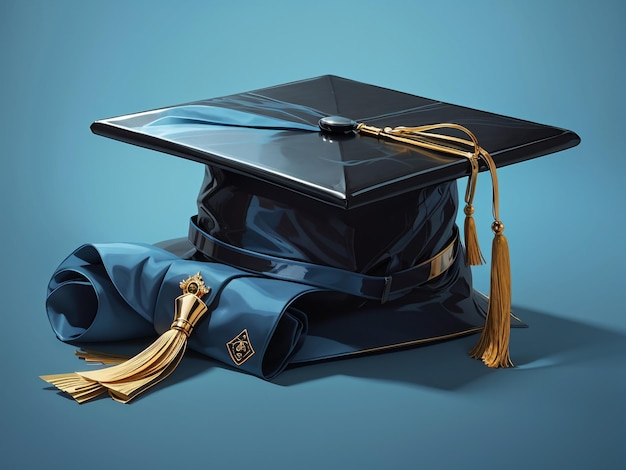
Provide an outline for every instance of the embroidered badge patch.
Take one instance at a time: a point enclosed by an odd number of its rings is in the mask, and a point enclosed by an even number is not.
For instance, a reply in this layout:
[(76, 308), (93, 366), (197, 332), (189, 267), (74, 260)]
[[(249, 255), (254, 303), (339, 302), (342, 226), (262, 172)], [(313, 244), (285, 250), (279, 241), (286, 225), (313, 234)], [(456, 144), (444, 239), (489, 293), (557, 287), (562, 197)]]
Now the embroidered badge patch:
[(247, 330), (245, 329), (230, 341), (226, 345), (231, 358), (235, 364), (239, 366), (246, 362), (255, 352), (251, 344)]

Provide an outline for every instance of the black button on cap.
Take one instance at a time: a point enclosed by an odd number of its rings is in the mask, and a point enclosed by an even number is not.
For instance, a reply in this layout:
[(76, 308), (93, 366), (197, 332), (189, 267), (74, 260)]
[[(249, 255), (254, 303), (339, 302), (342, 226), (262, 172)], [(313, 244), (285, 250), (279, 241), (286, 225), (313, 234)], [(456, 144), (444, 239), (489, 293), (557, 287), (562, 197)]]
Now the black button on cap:
[(322, 131), (333, 133), (341, 133), (345, 134), (355, 130), (357, 126), (356, 122), (350, 119), (340, 116), (329, 116), (322, 118), (319, 122), (319, 126)]

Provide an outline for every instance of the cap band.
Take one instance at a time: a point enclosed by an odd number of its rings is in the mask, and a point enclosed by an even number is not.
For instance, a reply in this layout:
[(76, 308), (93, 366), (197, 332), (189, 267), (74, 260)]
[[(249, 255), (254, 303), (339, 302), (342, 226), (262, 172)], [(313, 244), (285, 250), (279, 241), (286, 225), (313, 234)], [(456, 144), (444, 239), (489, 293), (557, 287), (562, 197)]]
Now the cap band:
[(409, 290), (417, 288), (446, 271), (455, 261), (458, 251), (458, 233), (455, 229), (455, 234), (445, 248), (432, 258), (411, 268), (382, 277), (372, 276), (322, 265), (272, 256), (247, 250), (219, 241), (199, 228), (197, 224), (197, 217), (190, 218), (189, 239), (199, 252), (216, 261), (260, 274), (279, 279), (297, 282), (378, 301), (382, 303), (399, 298)]

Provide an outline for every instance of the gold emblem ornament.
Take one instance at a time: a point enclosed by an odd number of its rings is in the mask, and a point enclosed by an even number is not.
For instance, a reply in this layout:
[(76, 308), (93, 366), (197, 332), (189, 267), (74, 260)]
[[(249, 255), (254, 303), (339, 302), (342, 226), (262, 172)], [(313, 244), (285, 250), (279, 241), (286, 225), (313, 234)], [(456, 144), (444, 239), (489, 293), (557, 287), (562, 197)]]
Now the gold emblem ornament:
[(245, 329), (234, 338), (226, 344), (229, 353), (231, 358), (236, 365), (239, 366), (246, 362), (255, 352), (250, 341), (247, 329)]
[(206, 287), (204, 283), (200, 273), (198, 272), (197, 274), (188, 278), (180, 283), (180, 287), (184, 294), (192, 294), (199, 298), (201, 298), (210, 292), (210, 288)]

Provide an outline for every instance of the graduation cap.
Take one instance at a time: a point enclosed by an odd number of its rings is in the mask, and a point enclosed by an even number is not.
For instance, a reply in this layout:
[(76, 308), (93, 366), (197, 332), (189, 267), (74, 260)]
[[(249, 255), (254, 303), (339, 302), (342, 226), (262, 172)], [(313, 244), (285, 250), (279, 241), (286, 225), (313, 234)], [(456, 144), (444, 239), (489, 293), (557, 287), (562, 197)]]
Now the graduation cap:
[[(191, 219), (188, 239), (161, 243), (167, 254), (154, 247), (89, 246), (78, 249), (59, 268), (51, 280), (47, 311), (58, 337), (64, 340), (125, 339), (144, 331), (140, 320), (119, 319), (116, 324), (101, 299), (115, 297), (132, 318), (139, 317), (158, 332), (183, 331), (192, 349), (269, 380), (290, 365), (405, 347), (481, 331), (479, 342), (470, 354), (492, 367), (511, 367), (508, 349), (509, 327), (523, 325), (511, 314), (508, 248), (500, 213), (496, 168), (576, 146), (580, 138), (571, 131), (462, 107), (329, 75), (263, 89), (101, 120), (91, 125), (94, 133), (205, 164), (205, 177), (198, 199), (198, 214)], [(178, 345), (173, 357), (155, 367), (152, 349), (141, 380), (131, 366), (114, 366), (104, 379), (80, 375), (45, 376), (62, 389), (90, 399), (105, 390), (125, 402), (169, 373), (182, 354)], [(493, 232), (490, 294), (486, 296), (472, 289), (470, 265), (483, 263), (473, 218), (473, 200), (479, 171), (489, 171), (493, 189)], [(197, 272), (212, 291), (204, 300), (207, 309), (193, 321), (194, 334), (179, 319), (169, 326), (176, 287), (172, 275)], [(101, 287), (93, 314), (77, 322), (72, 297), (92, 296)], [(456, 180), (466, 176), (464, 244), (455, 223), (458, 204)], [(125, 373), (140, 384), (131, 391), (119, 391), (111, 382), (126, 382)], [(205, 295), (184, 291), (190, 306)]]

